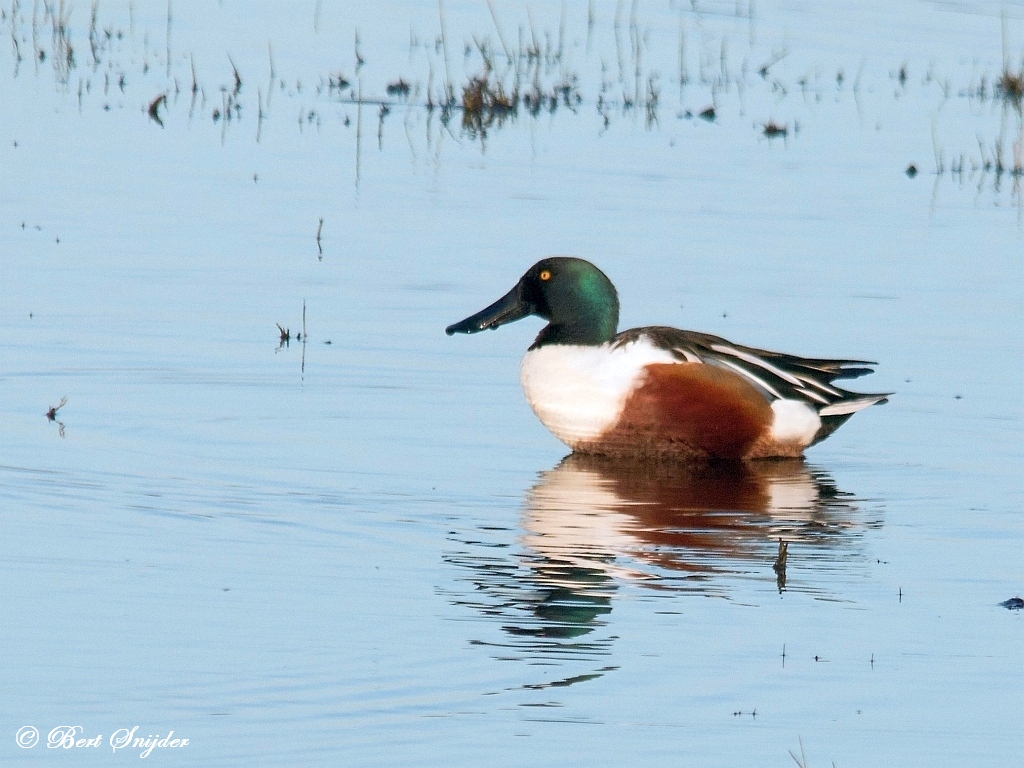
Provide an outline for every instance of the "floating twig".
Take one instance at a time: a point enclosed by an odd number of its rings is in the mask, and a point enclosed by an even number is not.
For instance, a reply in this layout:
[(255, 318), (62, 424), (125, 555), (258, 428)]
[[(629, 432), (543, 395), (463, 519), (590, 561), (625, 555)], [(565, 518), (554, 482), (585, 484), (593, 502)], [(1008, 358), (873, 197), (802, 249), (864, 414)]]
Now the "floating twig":
[(303, 300), (302, 325), (302, 332), (301, 337), (302, 347), (301, 364), (300, 369), (302, 374), (304, 375), (307, 338), (306, 325), (306, 299)]
[(167, 100), (167, 95), (165, 93), (156, 97), (150, 104), (148, 108), (148, 116), (162, 128), (164, 127), (163, 121), (159, 114), (159, 109), (162, 104), (166, 106)]
[(784, 591), (786, 586), (786, 569), (788, 553), (788, 543), (780, 538), (778, 541), (778, 552), (777, 557), (773, 565), (773, 569), (777, 576), (777, 586), (780, 593)]
[(65, 406), (67, 402), (67, 397), (63, 396), (59, 401), (58, 405), (50, 407), (46, 413), (46, 416), (49, 421), (56, 421), (56, 417), (59, 410)]
[(783, 51), (774, 53), (772, 59), (765, 63), (758, 71), (759, 75), (766, 80), (770, 69), (777, 63), (783, 60), (788, 55), (788, 51), (784, 50)]
[(239, 72), (230, 55), (227, 56), (232, 67), (235, 84), (232, 96), (240, 94), (242, 86), (242, 81)]
[(796, 754), (791, 750), (788, 751), (790, 755), (799, 768), (808, 768), (808, 763), (802, 742), (802, 738), (798, 736), (798, 740), (800, 748), (800, 757), (798, 758)]

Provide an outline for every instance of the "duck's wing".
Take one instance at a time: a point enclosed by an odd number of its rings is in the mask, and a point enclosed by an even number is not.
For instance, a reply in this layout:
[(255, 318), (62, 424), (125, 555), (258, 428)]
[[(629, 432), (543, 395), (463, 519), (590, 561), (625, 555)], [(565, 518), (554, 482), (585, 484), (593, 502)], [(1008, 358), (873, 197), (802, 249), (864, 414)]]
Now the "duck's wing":
[(834, 380), (860, 377), (873, 372), (874, 361), (804, 358), (735, 344), (713, 335), (661, 326), (652, 326), (627, 330), (617, 335), (611, 342), (615, 347), (643, 339), (660, 348), (670, 352), (682, 361), (712, 365), (728, 369), (740, 375), (757, 389), (770, 401), (783, 399), (801, 401), (813, 406), (821, 417), (844, 417), (873, 404), (886, 402), (889, 393), (855, 393), (833, 385)]

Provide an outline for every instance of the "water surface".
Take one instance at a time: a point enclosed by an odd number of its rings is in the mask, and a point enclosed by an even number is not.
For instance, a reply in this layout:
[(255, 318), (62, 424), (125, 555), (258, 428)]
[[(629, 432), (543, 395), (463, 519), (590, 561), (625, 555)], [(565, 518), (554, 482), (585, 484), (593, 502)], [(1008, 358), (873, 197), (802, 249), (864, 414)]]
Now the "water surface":
[[(1022, 587), (1022, 226), (1019, 107), (992, 88), (1006, 62), (1017, 68), (1024, 46), (1020, 9), (996, 4), (858, 3), (838, 10), (771, 3), (628, 4), (493, 4), (504, 44), (486, 3), (411, 3), (377, 14), (357, 4), (258, 5), (200, 7), (161, 3), (99, 3), (92, 45), (89, 7), (73, 8), (63, 25), (25, 3), (4, 11), (9, 46), (0, 46), (0, 325), (0, 609), (0, 743), (5, 764), (137, 759), (105, 741), (119, 727), (190, 738), (187, 748), (157, 750), (148, 758), (200, 765), (506, 765), (787, 765), (803, 744), (809, 764), (1015, 764), (1022, 716), (1021, 614), (999, 606)], [(518, 390), (518, 360), (541, 325), (533, 319), (475, 338), (445, 338), (443, 327), (496, 299), (539, 257), (563, 252), (596, 261), (620, 288), (624, 327), (660, 322), (798, 354), (879, 360), (864, 391), (895, 391), (890, 404), (859, 414), (804, 460), (734, 468), (629, 466), (571, 456), (533, 417)], [(481, 47), (508, 88), (506, 44), (519, 64), (521, 88), (557, 96), (556, 105), (463, 126), (462, 87), (485, 70)], [(45, 748), (48, 731), (75, 724), (105, 744), (70, 755)], [(14, 736), (26, 724), (40, 729), (42, 743), (22, 750)], [(780, 538), (789, 545), (783, 579), (777, 568)], [(441, 109), (449, 80), (456, 109)], [(401, 77), (411, 93), (387, 93)]]

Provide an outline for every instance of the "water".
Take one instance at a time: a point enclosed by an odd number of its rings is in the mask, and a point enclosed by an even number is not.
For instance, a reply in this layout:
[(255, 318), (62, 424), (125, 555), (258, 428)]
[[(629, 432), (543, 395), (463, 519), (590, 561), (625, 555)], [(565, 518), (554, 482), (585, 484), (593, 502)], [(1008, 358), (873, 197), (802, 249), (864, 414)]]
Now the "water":
[[(0, 46), (0, 244), (0, 516), (1, 749), (4, 763), (105, 763), (141, 752), (108, 744), (118, 728), (190, 739), (186, 747), (154, 749), (149, 758), (198, 765), (654, 764), (785, 765), (804, 747), (808, 764), (1015, 764), (1023, 711), (1020, 613), (998, 605), (1021, 592), (1022, 237), (1020, 109), (991, 91), (1006, 59), (1018, 68), (1024, 37), (1019, 7), (918, 2), (861, 4), (844, 9), (737, 4), (582, 6), (494, 4), (508, 47), (541, 49), (540, 91), (568, 83), (581, 100), (466, 129), (459, 111), (426, 110), (483, 70), (474, 37), (505, 62), (488, 4), (444, 2), (444, 46), (437, 5), (251, 7), (225, 2), (214, 8), (177, 4), (153, 3), (100, 3), (92, 58), (89, 7), (71, 10), (64, 38), (28, 3), (5, 9), (3, 25), (19, 44)], [(801, 462), (736, 469), (624, 467), (573, 457), (533, 418), (518, 388), (517, 361), (540, 326), (531, 319), (484, 336), (445, 338), (442, 328), (495, 300), (540, 256), (578, 254), (599, 264), (621, 290), (624, 327), (662, 322), (792, 353), (880, 360), (864, 391), (896, 391), (890, 404), (861, 413)], [(46, 737), (58, 725), (77, 725), (103, 744), (58, 757)], [(39, 745), (20, 749), (14, 736), (27, 724), (40, 729)], [(411, 85), (409, 104), (385, 90), (400, 77)], [(775, 569), (780, 537), (789, 543), (784, 582)], [(74, 67), (60, 66), (64, 39), (73, 49)], [(695, 116), (714, 103), (714, 123)]]

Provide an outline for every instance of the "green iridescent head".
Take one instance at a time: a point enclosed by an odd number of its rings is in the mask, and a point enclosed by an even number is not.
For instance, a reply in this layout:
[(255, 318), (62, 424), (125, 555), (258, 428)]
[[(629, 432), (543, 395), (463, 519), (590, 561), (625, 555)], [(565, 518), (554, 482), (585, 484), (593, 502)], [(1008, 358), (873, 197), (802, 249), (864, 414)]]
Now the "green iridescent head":
[(493, 329), (530, 315), (536, 315), (550, 322), (538, 336), (531, 348), (552, 344), (599, 345), (606, 343), (616, 334), (619, 310), (616, 290), (605, 274), (587, 260), (569, 257), (551, 257), (538, 262), (529, 269), (511, 291), (489, 307), (447, 328), (445, 333), (475, 333), (489, 328)]

